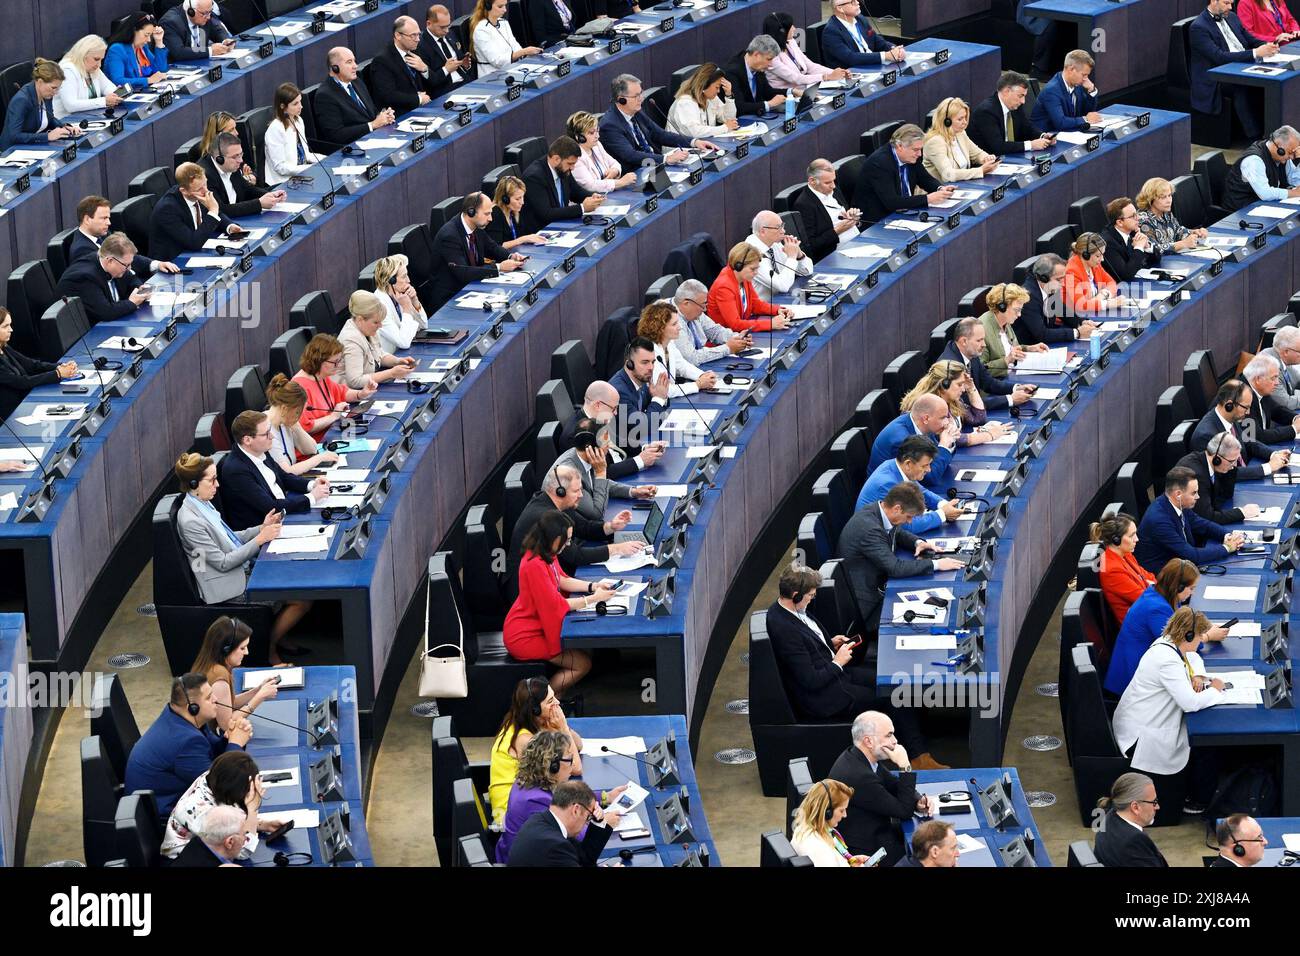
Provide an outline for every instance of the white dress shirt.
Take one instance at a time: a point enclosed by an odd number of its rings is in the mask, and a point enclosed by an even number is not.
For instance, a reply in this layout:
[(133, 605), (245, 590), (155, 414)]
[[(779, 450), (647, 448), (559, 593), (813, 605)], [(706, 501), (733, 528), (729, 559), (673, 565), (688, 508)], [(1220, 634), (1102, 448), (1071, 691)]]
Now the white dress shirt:
[[(675, 340), (668, 345), (667, 354), (661, 345), (655, 345), (656, 365), (655, 374), (659, 375), (666, 363), (669, 373), (669, 398), (698, 393), (699, 388), (695, 381), (704, 373), (684, 358), (679, 351)], [(679, 379), (686, 380), (679, 383)]]
[(235, 173), (218, 168), (217, 171), (219, 180), (230, 203), (236, 203), (236, 196), (231, 179)]
[(474, 52), (479, 64), (479, 80), (495, 72), (508, 69), (512, 61), (512, 54), (522, 48), (515, 39), (508, 20), (503, 16), (494, 27), (486, 18), (475, 27), (473, 38)]
[[(1003, 119), (1002, 124), (1004, 131), (1007, 127), (1009, 118), (1011, 117), (1012, 112), (999, 98), (999, 104), (1001, 108)], [(1032, 141), (1024, 141), (1020, 143), (1024, 151), (1030, 151)], [(1014, 122), (1010, 126), (1014, 131)]]
[[(789, 292), (794, 283), (795, 276), (810, 276), (814, 270), (811, 258), (805, 254), (802, 258), (793, 259), (786, 255), (781, 245), (769, 246), (761, 241), (756, 234), (751, 233), (745, 241), (757, 250), (762, 257), (753, 281), (755, 289), (764, 299), (771, 300), (775, 295)], [(773, 268), (772, 258), (775, 257), (776, 269)]]
[(725, 119), (736, 119), (735, 99), (730, 99), (724, 104), (719, 96), (709, 100), (703, 108), (689, 95), (675, 97), (668, 113), (666, 127), (669, 131), (694, 138), (704, 138), (726, 132)]
[(278, 484), (275, 473), (265, 464), (265, 456), (256, 456), (249, 454), (242, 445), (237, 446), (240, 452), (250, 459), (260, 474), (270, 490), (273, 497), (278, 500), (283, 500), (286, 496)]
[[(834, 192), (828, 195), (814, 189), (809, 190), (825, 208), (833, 224), (838, 222), (840, 217), (846, 210), (835, 197)], [(854, 239), (860, 234), (859, 228), (855, 225), (838, 234), (838, 245), (842, 246)]]
[(1225, 16), (1220, 16), (1216, 21), (1219, 31), (1228, 45), (1229, 52), (1237, 53), (1246, 51), (1234, 32), (1230, 27)]

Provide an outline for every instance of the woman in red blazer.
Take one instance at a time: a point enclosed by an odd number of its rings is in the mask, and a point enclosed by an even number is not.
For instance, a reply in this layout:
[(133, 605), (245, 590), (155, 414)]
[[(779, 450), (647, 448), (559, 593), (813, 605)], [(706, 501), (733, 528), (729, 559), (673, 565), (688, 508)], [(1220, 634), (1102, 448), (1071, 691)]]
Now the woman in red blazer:
[[(585, 610), (614, 596), (608, 581), (590, 582), (567, 577), (562, 572), (557, 557), (572, 537), (572, 520), (560, 510), (544, 513), (523, 540), (523, 554), (518, 573), (518, 596), (509, 611), (503, 626), (503, 642), (511, 657), (523, 661), (544, 660), (559, 668), (548, 680), (557, 696), (568, 690), (591, 670), (591, 657), (586, 651), (562, 648), (561, 631), (565, 615), (571, 610)], [(579, 596), (567, 597), (565, 592)]]
[(1117, 624), (1122, 624), (1131, 606), (1149, 586), (1154, 585), (1157, 578), (1140, 565), (1133, 556), (1138, 539), (1136, 520), (1127, 514), (1120, 513), (1094, 523), (1090, 527), (1091, 542), (1104, 544), (1100, 561), (1100, 581), (1103, 594), (1115, 617)]
[(1240, 0), (1236, 6), (1236, 13), (1247, 32), (1265, 42), (1288, 43), (1300, 36), (1300, 25), (1289, 10), (1285, 0)]
[(1104, 268), (1103, 261), (1106, 241), (1097, 233), (1085, 232), (1077, 238), (1071, 248), (1073, 253), (1067, 263), (1067, 272), (1063, 282), (1063, 297), (1068, 306), (1077, 314), (1096, 313), (1128, 304), (1127, 298), (1119, 294), (1117, 283)]
[[(708, 316), (724, 326), (736, 332), (780, 330), (788, 327), (790, 315), (788, 308), (777, 306), (762, 299), (755, 291), (752, 281), (762, 260), (759, 251), (746, 242), (741, 242), (731, 248), (728, 254), (728, 265), (724, 267), (710, 288), (707, 300)], [(754, 319), (753, 316), (771, 316), (771, 319)]]

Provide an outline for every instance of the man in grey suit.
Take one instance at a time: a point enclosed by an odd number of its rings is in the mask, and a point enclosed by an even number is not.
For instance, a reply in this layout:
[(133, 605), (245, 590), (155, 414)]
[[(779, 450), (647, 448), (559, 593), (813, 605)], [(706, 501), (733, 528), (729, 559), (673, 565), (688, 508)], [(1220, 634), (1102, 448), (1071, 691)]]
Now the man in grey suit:
[(708, 289), (699, 280), (687, 279), (677, 287), (672, 300), (679, 318), (679, 331), (676, 343), (678, 350), (687, 363), (698, 366), (714, 360), (735, 355), (752, 346), (752, 338), (748, 332), (737, 333), (717, 323), (704, 312), (707, 306)]
[(1293, 326), (1285, 326), (1275, 333), (1273, 347), (1261, 350), (1258, 354), (1273, 358), (1281, 367), (1278, 387), (1273, 392), (1270, 397), (1272, 402), (1285, 408), (1293, 413), (1300, 412), (1300, 328)]
[(576, 420), (572, 446), (563, 452), (552, 465), (552, 469), (568, 466), (580, 475), (582, 495), (576, 507), (577, 513), (593, 521), (604, 521), (604, 511), (610, 499), (653, 499), (657, 491), (656, 485), (642, 485), (632, 486), (607, 478), (608, 460), (607, 456), (610, 443), (608, 427), (600, 425), (595, 419), (582, 415)]
[[(921, 553), (935, 550), (928, 542), (900, 527), (926, 511), (925, 501), (919, 488), (911, 483), (901, 483), (891, 488), (882, 501), (857, 511), (842, 530), (839, 541), (839, 551), (845, 565), (865, 632), (878, 631), (885, 588), (890, 579), (923, 575), (963, 568), (963, 562), (951, 558), (923, 559)], [(914, 558), (900, 558), (895, 553), (896, 547), (914, 553)]]

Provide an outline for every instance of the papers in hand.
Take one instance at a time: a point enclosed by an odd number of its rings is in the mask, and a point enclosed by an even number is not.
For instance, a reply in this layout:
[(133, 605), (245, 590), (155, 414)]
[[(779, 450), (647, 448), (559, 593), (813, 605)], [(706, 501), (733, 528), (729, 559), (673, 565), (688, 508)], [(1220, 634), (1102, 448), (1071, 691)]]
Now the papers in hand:
[(624, 573), (648, 566), (654, 566), (655, 562), (653, 551), (648, 549), (631, 555), (611, 555), (604, 565), (611, 573), (616, 574)]
[[(710, 454), (720, 446), (714, 445), (697, 445), (686, 448), (685, 457), (688, 459), (702, 458)], [(736, 446), (722, 446), (721, 458), (725, 459), (734, 458), (737, 450)]]
[(305, 673), (303, 667), (288, 667), (284, 668), (262, 669), (242, 672), (242, 692), (254, 689), (270, 677), (280, 677), (279, 687), (283, 689), (300, 688), (305, 685)]
[(609, 808), (617, 812), (625, 814), (633, 810), (646, 800), (650, 793), (634, 781), (630, 780), (627, 783), (627, 788)]
[(1273, 506), (1261, 510), (1260, 514), (1256, 517), (1246, 519), (1246, 522), (1267, 524), (1276, 526), (1281, 524), (1283, 517), (1283, 510), (1281, 506)]
[(1204, 600), (1246, 602), (1253, 604), (1257, 593), (1257, 588), (1252, 586), (1231, 586), (1214, 585), (1205, 587)]
[(896, 639), (896, 649), (900, 651), (943, 650), (955, 650), (957, 645), (956, 635), (899, 635)]

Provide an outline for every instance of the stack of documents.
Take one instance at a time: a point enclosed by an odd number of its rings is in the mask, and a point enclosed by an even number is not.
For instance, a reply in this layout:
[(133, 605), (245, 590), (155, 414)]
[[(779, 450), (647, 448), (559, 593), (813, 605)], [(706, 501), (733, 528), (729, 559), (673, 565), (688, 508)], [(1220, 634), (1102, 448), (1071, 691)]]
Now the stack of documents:
[(718, 409), (701, 409), (697, 412), (693, 409), (674, 409), (661, 419), (659, 426), (659, 431), (707, 431), (706, 422), (710, 427), (719, 414)]
[(1044, 352), (1027, 352), (1025, 356), (1016, 366), (1016, 374), (1059, 374), (1063, 372), (1069, 357), (1069, 351), (1066, 347), (1051, 348)]

